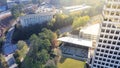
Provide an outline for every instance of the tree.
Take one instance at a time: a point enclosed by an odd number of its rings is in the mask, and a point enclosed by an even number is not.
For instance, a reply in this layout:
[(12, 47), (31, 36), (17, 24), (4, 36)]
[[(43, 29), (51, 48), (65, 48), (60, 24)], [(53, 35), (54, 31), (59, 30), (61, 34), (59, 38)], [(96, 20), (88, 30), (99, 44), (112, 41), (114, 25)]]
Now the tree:
[(18, 44), (18, 49), (20, 50), (24, 48), (24, 46), (27, 46), (26, 42), (22, 41), (18, 41), (17, 46)]
[[(57, 40), (55, 39), (57, 39), (57, 34), (52, 32), (52, 31), (46, 28), (43, 28), (40, 33), (31, 35), (31, 37), (29, 39), (31, 43), (30, 44), (30, 48), (29, 53), (27, 57), (26, 59), (25, 57), (25, 62), (23, 63), (28, 63), (26, 64), (30, 65), (30, 68), (43, 68), (43, 67), (50, 58), (51, 57), (50, 52), (51, 54), (51, 49), (50, 48), (52, 44), (53, 39)], [(21, 49), (23, 46), (21, 45), (24, 45), (20, 42), (18, 42), (20, 46), (19, 48)], [(22, 65), (22, 67), (27, 67), (24, 65)]]
[(58, 47), (59, 43), (57, 40), (57, 34), (55, 33), (53, 33), (52, 45), (54, 47)]
[(72, 27), (75, 29), (79, 27), (82, 27), (86, 25), (90, 18), (88, 17), (90, 16), (84, 16), (82, 17), (76, 17), (73, 22)]
[(30, 38), (30, 43), (31, 41), (30, 48), (30, 52), (29, 53), (32, 58), (34, 58), (35, 62), (36, 60), (36, 53), (39, 51), (40, 47), (39, 47), (42, 43), (42, 41), (37, 35), (33, 34)]
[(43, 42), (41, 46), (43, 46), (42, 50), (43, 49), (46, 49), (48, 52), (50, 49), (51, 44), (50, 41), (48, 39), (44, 39), (46, 40), (43, 40)]
[(21, 62), (23, 58), (25, 58), (26, 55), (28, 50), (28, 46), (27, 46), (26, 42), (22, 41), (20, 41), (17, 43), (18, 49), (15, 53), (14, 56), (16, 58), (16, 62), (17, 60), (19, 65), (20, 63)]
[(19, 5), (14, 6), (11, 10), (12, 14), (12, 15), (15, 19), (21, 15), (22, 11), (22, 9), (23, 5), (21, 4)]
[(3, 68), (8, 68), (7, 62), (6, 62), (4, 57), (1, 53), (0, 55), (0, 67)]
[(49, 57), (49, 56), (48, 52), (44, 49), (42, 51), (37, 53), (37, 61), (42, 62), (40, 63), (44, 64), (48, 61)]
[(45, 68), (59, 68), (56, 66), (51, 66), (53, 65), (49, 66), (45, 66)]
[[(51, 30), (44, 28), (43, 27), (42, 32), (45, 33), (46, 37), (47, 40), (48, 38), (51, 43), (53, 36), (53, 32)], [(39, 37), (40, 37), (40, 36), (39, 35)]]

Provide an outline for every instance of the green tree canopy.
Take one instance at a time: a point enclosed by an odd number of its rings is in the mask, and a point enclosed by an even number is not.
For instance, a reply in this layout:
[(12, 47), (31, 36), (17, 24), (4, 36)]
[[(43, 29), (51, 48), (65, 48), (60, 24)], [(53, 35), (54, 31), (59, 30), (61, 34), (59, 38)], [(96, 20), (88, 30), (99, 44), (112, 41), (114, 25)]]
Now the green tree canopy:
[(38, 61), (43, 64), (44, 64), (48, 61), (49, 57), (49, 56), (48, 52), (44, 49), (42, 51), (37, 53), (37, 61)]
[(12, 8), (11, 9), (12, 15), (15, 19), (21, 15), (22, 11), (23, 4), (22, 6), (22, 4), (18, 5), (17, 5)]
[(90, 18), (88, 17), (90, 16), (85, 16), (81, 17), (76, 17), (73, 22), (72, 27), (75, 28), (82, 27), (86, 25)]

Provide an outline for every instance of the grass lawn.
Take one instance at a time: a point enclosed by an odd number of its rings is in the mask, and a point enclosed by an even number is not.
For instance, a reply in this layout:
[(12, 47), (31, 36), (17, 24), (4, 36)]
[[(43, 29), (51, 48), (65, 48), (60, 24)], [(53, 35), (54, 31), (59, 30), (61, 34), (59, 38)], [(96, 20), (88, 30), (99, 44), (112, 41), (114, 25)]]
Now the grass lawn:
[(59, 65), (58, 63), (58, 68), (84, 68), (84, 66), (85, 62), (80, 61), (69, 58), (64, 58), (60, 59), (63, 61), (60, 61)]

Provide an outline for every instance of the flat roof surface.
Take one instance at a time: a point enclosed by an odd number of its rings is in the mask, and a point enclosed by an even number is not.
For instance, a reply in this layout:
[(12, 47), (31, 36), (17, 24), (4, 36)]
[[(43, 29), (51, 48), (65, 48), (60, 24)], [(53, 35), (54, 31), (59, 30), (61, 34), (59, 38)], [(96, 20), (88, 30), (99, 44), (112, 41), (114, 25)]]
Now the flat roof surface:
[(13, 65), (8, 68), (17, 68), (17, 64), (13, 64)]
[(78, 5), (66, 7), (64, 7), (64, 9), (69, 10), (71, 12), (75, 11), (82, 10), (89, 8), (91, 8), (91, 6), (86, 5), (82, 4), (84, 5)]
[(95, 24), (87, 27), (80, 30), (80, 32), (82, 32), (86, 34), (97, 35), (98, 35), (100, 26), (99, 22), (98, 24)]
[(3, 51), (5, 55), (8, 55), (16, 51), (17, 49), (17, 45), (9, 44), (5, 44), (3, 47)]
[(84, 39), (80, 38), (77, 38), (67, 37), (64, 37), (56, 39), (63, 42), (65, 42), (75, 44), (82, 46), (91, 47), (92, 47), (92, 42), (93, 41)]

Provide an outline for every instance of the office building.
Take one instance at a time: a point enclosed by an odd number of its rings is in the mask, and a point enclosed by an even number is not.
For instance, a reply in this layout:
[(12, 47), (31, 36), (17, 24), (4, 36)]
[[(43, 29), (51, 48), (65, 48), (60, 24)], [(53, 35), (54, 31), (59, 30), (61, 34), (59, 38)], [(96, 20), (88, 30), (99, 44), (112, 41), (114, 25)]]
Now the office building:
[(89, 48), (92, 48), (92, 41), (91, 40), (87, 40), (80, 38), (76, 37), (78, 38), (72, 37), (61, 37), (63, 38), (58, 38), (58, 40), (63, 42), (61, 46), (60, 45), (61, 52), (62, 50), (62, 55), (66, 57), (67, 57), (79, 60), (84, 61), (88, 60), (89, 57), (90, 59), (90, 53)]
[(105, 1), (106, 5), (104, 6), (103, 15), (104, 18), (103, 22), (100, 27), (100, 31), (97, 42), (97, 48), (95, 49), (95, 53), (93, 58), (92, 61), (91, 68), (120, 68), (120, 0), (107, 0)]
[(37, 14), (31, 14), (23, 16), (20, 17), (20, 24), (24, 27), (31, 25), (37, 24), (41, 24), (45, 22), (49, 21), (53, 18), (54, 14), (55, 13), (41, 13)]

